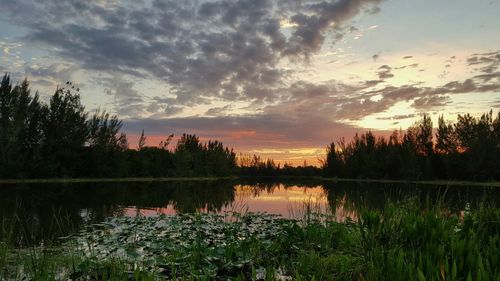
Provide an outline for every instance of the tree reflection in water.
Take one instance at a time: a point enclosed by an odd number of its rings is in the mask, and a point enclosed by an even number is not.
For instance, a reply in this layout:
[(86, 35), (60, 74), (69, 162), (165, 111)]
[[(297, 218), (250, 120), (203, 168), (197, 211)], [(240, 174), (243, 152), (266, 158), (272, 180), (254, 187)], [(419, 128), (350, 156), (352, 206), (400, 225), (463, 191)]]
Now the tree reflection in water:
[(291, 181), (278, 183), (270, 181), (196, 181), (162, 182), (106, 183), (0, 185), (0, 216), (5, 224), (11, 223), (13, 218), (18, 217), (14, 237), (23, 242), (34, 243), (74, 232), (83, 225), (103, 221), (105, 217), (131, 215), (154, 215), (160, 213), (172, 214), (177, 213), (238, 211), (239, 212), (253, 211), (277, 213), (287, 217), (301, 216), (308, 210), (326, 212), (334, 215), (339, 222), (349, 217), (356, 221), (359, 208), (381, 209), (387, 201), (395, 203), (414, 198), (424, 208), (439, 203), (441, 208), (457, 213), (464, 210), (467, 203), (472, 208), (477, 208), (481, 204), (499, 205), (500, 190), (492, 188), (457, 186), (431, 186), (411, 184), (397, 184), (354, 182)]

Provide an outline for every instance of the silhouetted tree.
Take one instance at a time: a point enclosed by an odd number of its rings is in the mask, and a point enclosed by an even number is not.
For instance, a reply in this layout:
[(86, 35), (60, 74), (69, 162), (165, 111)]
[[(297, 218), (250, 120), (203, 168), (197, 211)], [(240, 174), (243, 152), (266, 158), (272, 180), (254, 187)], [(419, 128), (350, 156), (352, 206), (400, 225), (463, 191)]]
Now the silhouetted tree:
[(126, 166), (124, 153), (128, 146), (125, 133), (120, 134), (120, 130), (122, 126), (122, 122), (115, 116), (111, 116), (104, 111), (97, 110), (90, 118), (87, 122), (88, 132), (87, 140), (85, 146), (86, 148), (84, 158), (86, 163), (83, 167), (82, 175), (104, 177), (108, 176), (117, 177), (126, 175)]
[(438, 126), (436, 136), (436, 144), (435, 146), (437, 153), (445, 154), (449, 154), (457, 152), (457, 149), (459, 145), (456, 134), (454, 128), (452, 124), (446, 124), (443, 116), (441, 115), (438, 119)]
[(146, 145), (146, 138), (144, 134), (144, 130), (143, 129), (139, 138), (138, 145), (138, 149), (139, 151), (143, 149)]
[(339, 176), (342, 165), (341, 167), (341, 162), (340, 162), (338, 153), (336, 149), (335, 144), (333, 141), (328, 147), (327, 145), (326, 153), (326, 157), (323, 169), (324, 174), (328, 176)]
[(429, 179), (433, 178), (481, 180), (500, 178), (500, 146), (499, 142), (500, 128), (500, 114), (495, 120), (491, 111), (478, 118), (473, 118), (470, 114), (458, 115), (456, 124), (447, 124), (444, 120), (443, 116), (439, 117), (435, 142), (432, 133), (433, 127), (429, 116), (425, 115), (405, 132), (395, 131), (387, 141), (383, 138), (375, 139), (371, 132), (360, 135), (356, 134), (348, 144), (342, 138), (338, 143), (339, 148), (334, 152), (335, 146), (334, 144), (327, 148), (327, 157), (322, 169), (326, 176), (336, 176), (354, 178), (376, 178)]
[(43, 137), (42, 157), (46, 163), (42, 169), (45, 176), (71, 177), (78, 176), (77, 172), (80, 168), (83, 149), (88, 137), (87, 114), (83, 106), (80, 101), (80, 96), (68, 89), (64, 88), (58, 88), (55, 93), (50, 99), (47, 116), (44, 120), (42, 125)]
[(168, 147), (174, 136), (170, 135), (156, 147), (146, 147), (146, 137), (143, 129), (137, 150), (129, 149), (126, 135), (120, 132), (123, 124), (117, 117), (99, 110), (89, 116), (80, 102), (79, 89), (69, 81), (64, 87), (58, 88), (47, 104), (41, 103), (37, 94), (31, 96), (27, 80), (13, 88), (8, 73), (3, 78), (0, 88), (0, 178), (48, 177), (112, 177), (149, 176), (156, 177), (179, 176), (227, 176), (236, 173), (236, 154), (218, 141), (212, 141), (202, 144), (197, 136), (184, 134), (171, 152)]

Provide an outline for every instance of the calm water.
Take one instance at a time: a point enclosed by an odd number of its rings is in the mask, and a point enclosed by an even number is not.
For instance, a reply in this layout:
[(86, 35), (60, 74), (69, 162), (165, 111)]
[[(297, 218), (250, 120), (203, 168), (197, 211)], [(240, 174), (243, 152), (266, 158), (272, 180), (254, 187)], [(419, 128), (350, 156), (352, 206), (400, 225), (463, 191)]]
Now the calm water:
[(349, 217), (356, 220), (358, 207), (381, 208), (388, 201), (397, 202), (410, 197), (432, 204), (438, 199), (441, 203), (440, 208), (459, 213), (469, 206), (473, 208), (485, 203), (498, 207), (500, 202), (500, 188), (449, 186), (434, 186), (410, 184), (389, 184), (344, 182), (340, 183), (328, 182), (292, 182), (286, 183), (264, 182), (237, 182), (231, 181), (197, 182), (107, 183), (0, 185), (0, 218), (9, 219), (16, 215), (23, 225), (15, 227), (16, 236), (35, 241), (42, 239), (50, 239), (58, 235), (68, 234), (87, 224), (98, 222), (109, 216), (125, 216), (169, 214), (192, 212), (222, 212), (226, 211), (251, 212), (264, 212), (280, 214), (286, 217), (299, 217), (306, 204), (314, 209), (334, 213), (339, 221)]

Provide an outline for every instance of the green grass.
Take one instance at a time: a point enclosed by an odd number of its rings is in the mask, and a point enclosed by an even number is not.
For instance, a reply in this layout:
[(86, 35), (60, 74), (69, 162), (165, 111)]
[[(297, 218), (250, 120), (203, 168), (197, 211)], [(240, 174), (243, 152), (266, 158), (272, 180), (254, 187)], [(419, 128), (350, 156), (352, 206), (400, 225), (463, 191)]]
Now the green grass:
[(33, 246), (26, 249), (8, 249), (1, 274), (7, 279), (50, 280), (176, 280), (417, 280), (500, 280), (500, 209), (483, 207), (477, 210), (467, 210), (462, 215), (436, 208), (419, 209), (416, 203), (411, 201), (400, 206), (388, 203), (382, 211), (360, 210), (358, 221), (335, 222), (332, 216), (312, 214), (314, 207), (304, 211), (300, 219), (284, 219), (278, 216), (249, 213), (245, 214), (229, 213), (224, 215), (204, 214), (133, 218), (127, 217), (111, 218), (102, 223), (86, 227), (57, 247)]

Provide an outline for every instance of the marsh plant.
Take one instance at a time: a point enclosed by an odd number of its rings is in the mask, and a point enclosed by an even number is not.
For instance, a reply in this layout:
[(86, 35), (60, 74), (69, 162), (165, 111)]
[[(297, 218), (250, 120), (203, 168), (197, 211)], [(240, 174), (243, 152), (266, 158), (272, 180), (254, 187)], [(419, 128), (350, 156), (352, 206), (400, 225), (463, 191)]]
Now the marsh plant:
[(334, 215), (306, 215), (299, 219), (285, 219), (279, 216), (260, 213), (191, 214), (151, 217), (124, 217), (110, 218), (103, 222), (85, 227), (78, 233), (63, 239), (63, 243), (57, 248), (34, 248), (30, 251), (18, 250), (15, 255), (1, 261), (11, 262), (9, 271), (1, 271), (5, 279), (32, 280), (284, 280), (500, 280), (500, 209), (484, 207), (460, 213), (419, 208), (413, 202), (402, 206), (387, 204), (383, 210), (363, 210), (355, 221), (350, 218), (338, 223)]

